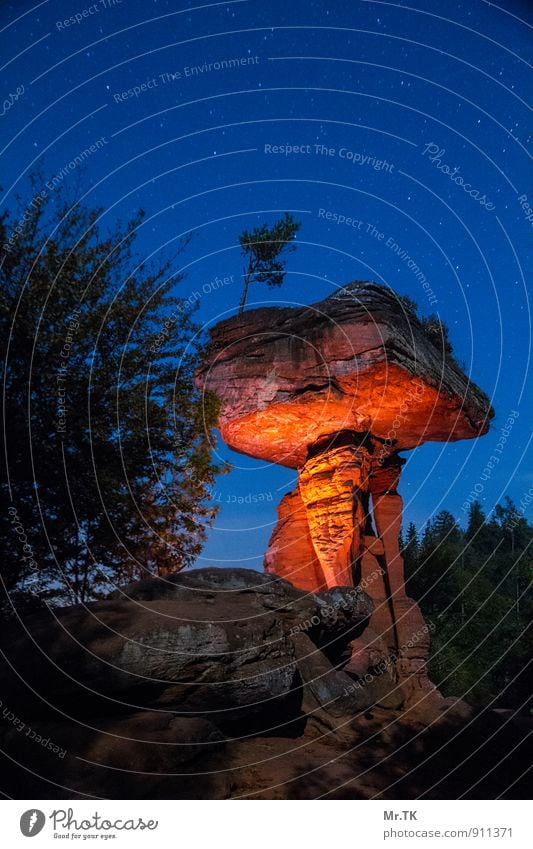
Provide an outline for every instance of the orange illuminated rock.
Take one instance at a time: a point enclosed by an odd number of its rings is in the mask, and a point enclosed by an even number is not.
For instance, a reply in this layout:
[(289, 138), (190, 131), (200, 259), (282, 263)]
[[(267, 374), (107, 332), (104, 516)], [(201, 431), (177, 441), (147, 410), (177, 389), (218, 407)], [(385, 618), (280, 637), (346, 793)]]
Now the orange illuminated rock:
[(299, 588), (312, 592), (326, 590), (328, 586), (312, 543), (306, 509), (298, 488), (284, 496), (278, 507), (278, 521), (271, 538), (264, 560), (265, 571), (283, 578)]
[(300, 494), (306, 507), (310, 536), (328, 586), (332, 587), (341, 585), (348, 586), (353, 584), (352, 564), (360, 556), (360, 543), (365, 521), (365, 510), (360, 493), (366, 491), (371, 467), (366, 436), (343, 432), (341, 440), (328, 438), (324, 443), (318, 443), (310, 450), (308, 458), (300, 470), (299, 477)]
[(417, 318), (407, 312), (391, 289), (371, 283), (352, 283), (324, 300), (307, 307), (264, 308), (246, 311), (212, 327), (210, 351), (197, 377), (197, 387), (215, 391), (221, 402), (219, 425), (223, 439), (235, 451), (298, 469), (306, 462), (308, 447), (323, 437), (343, 430), (366, 431), (396, 450), (412, 448), (427, 441), (451, 441), (479, 436), (487, 431), (492, 412), (487, 397), (432, 342)]

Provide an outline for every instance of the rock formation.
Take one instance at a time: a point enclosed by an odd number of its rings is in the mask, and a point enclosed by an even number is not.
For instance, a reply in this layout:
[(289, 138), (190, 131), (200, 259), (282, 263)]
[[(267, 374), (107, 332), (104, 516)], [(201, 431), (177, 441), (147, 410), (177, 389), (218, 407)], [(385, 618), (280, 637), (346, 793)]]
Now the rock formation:
[[(364, 630), (374, 606), (363, 590), (348, 587), (316, 594), (303, 592), (277, 576), (268, 576), (251, 570), (208, 568), (140, 581), (116, 592), (107, 600), (35, 614), (27, 620), (27, 634), (10, 641), (10, 653), (21, 679), (9, 686), (11, 707), (28, 711), (28, 686), (59, 708), (74, 704), (75, 694), (83, 688), (85, 709), (91, 711), (103, 700), (141, 710), (171, 709), (174, 715), (201, 716), (223, 727), (230, 721), (263, 714), (269, 723), (276, 712), (288, 723), (301, 716), (301, 702), (314, 702), (315, 717), (328, 726), (330, 716), (344, 714), (348, 703), (351, 711), (368, 706), (373, 700), (360, 688), (341, 697), (354, 681), (321, 654), (320, 643), (336, 646), (333, 657)], [(0, 690), (7, 692), (6, 682), (0, 677)], [(299, 660), (305, 662), (304, 684)]]
[(211, 344), (205, 364), (197, 376), (197, 386), (214, 392), (221, 401), (219, 424), (222, 437), (235, 451), (298, 469), (298, 487), (280, 502), (278, 522), (265, 557), (265, 569), (309, 591), (361, 583), (376, 605), (368, 632), (354, 641), (348, 667), (364, 676), (378, 658), (393, 668), (407, 703), (432, 691), (424, 669), (429, 647), (428, 631), (416, 604), (405, 596), (403, 563), (398, 544), (403, 502), (397, 490), (403, 460), (397, 453), (429, 441), (452, 441), (486, 434), (493, 414), (488, 400), (443, 350), (439, 350), (420, 322), (388, 288), (369, 283), (352, 283), (319, 303), (300, 308), (264, 308), (246, 312), (216, 325), (211, 331)]

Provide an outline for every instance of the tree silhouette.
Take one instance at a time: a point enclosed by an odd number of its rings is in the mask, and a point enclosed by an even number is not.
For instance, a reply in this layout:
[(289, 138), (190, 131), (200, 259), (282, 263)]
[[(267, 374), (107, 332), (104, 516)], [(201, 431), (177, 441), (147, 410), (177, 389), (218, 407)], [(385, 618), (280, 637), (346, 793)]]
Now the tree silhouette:
[[(211, 462), (210, 430), (216, 419), (215, 403), (199, 395), (192, 381), (200, 350), (190, 343), (197, 331), (188, 302), (173, 296), (181, 276), (172, 272), (173, 260), (147, 267), (134, 253), (134, 240), (143, 215), (104, 234), (99, 223), (101, 211), (70, 203), (58, 193), (38, 205), (27, 204), (23, 227), (15, 228), (22, 215), (16, 210), (0, 218), (0, 340), (3, 350), (3, 410), (2, 455), (5, 473), (0, 488), (0, 531), (6, 542), (2, 568), (3, 587), (14, 601), (46, 599), (86, 601), (117, 581), (180, 570), (198, 555), (213, 512), (208, 493), (218, 467)], [(31, 186), (34, 198), (41, 183), (37, 174)]]
[(531, 546), (533, 542), (533, 527), (508, 498), (504, 505), (496, 505), (488, 521), (478, 501), (472, 504), (467, 519), (467, 528), (463, 531), (448, 511), (442, 511), (426, 526), (420, 545), (414, 526), (410, 524), (403, 545), (408, 594), (418, 601), (426, 620), (434, 625), (429, 662), (430, 678), (445, 695), (463, 695), (466, 701), (473, 704), (506, 707), (522, 707), (531, 702), (531, 658), (533, 654), (533, 603), (531, 573)]
[(239, 238), (241, 249), (241, 255), (248, 260), (243, 272), (244, 282), (243, 291), (239, 307), (239, 313), (243, 312), (247, 298), (249, 286), (252, 281), (265, 283), (270, 286), (281, 286), (285, 276), (285, 259), (281, 258), (283, 254), (295, 250), (294, 239), (302, 223), (296, 222), (290, 213), (285, 213), (284, 217), (278, 221), (271, 227), (265, 224), (249, 232), (245, 229)]

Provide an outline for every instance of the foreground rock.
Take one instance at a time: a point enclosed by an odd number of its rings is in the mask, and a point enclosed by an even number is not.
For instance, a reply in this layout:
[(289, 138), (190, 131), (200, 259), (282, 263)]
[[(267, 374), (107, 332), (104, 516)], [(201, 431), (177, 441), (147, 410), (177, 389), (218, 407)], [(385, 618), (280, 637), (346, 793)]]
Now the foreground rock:
[(94, 715), (87, 724), (60, 716), (31, 720), (31, 732), (62, 746), (58, 755), (0, 718), (0, 785), (6, 796), (16, 799), (306, 799), (458, 799), (530, 799), (527, 771), (531, 762), (531, 719), (518, 722), (488, 711), (466, 715), (448, 704), (428, 722), (414, 715), (376, 708), (345, 721), (340, 732), (317, 734), (316, 729), (302, 729), (297, 734), (282, 727), (268, 733), (238, 732), (224, 737), (210, 721), (147, 711), (114, 717)]
[(479, 715), (464, 705), (442, 700), (435, 706), (423, 692), (415, 708), (397, 709), (404, 698), (388, 668), (379, 665), (385, 649), (377, 645), (364, 677), (355, 669), (350, 647), (354, 642), (374, 639), (366, 624), (372, 606), (362, 591), (339, 587), (318, 594), (304, 593), (279, 578), (242, 570), (208, 569), (134, 584), (105, 601), (34, 615), (21, 622), (14, 620), (2, 635), (3, 653), (0, 660), (0, 769), (3, 791), (12, 798), (209, 799), (418, 798), (497, 797), (519, 798), (528, 792), (523, 779), (532, 754), (525, 749), (526, 730), (509, 718), (488, 711)]
[[(374, 608), (365, 593), (353, 588), (339, 588), (334, 595), (305, 593), (276, 576), (269, 576), (248, 570), (211, 568), (143, 581), (114, 593), (111, 599), (47, 612), (26, 619), (26, 632), (10, 642), (8, 655), (20, 679), (9, 683), (11, 708), (35, 714), (42, 710), (31, 692), (63, 711), (81, 708), (82, 712), (163, 709), (182, 716), (201, 716), (221, 727), (238, 720), (268, 723), (300, 721), (306, 712), (302, 708), (306, 687), (321, 679), (321, 697), (313, 691), (315, 716), (328, 724), (328, 717), (367, 707), (373, 698), (359, 689), (339, 706), (338, 697), (354, 680), (333, 665), (346, 645), (362, 633)], [(330, 659), (320, 650), (320, 641), (327, 645)], [(301, 675), (300, 664), (305, 663), (305, 677)]]

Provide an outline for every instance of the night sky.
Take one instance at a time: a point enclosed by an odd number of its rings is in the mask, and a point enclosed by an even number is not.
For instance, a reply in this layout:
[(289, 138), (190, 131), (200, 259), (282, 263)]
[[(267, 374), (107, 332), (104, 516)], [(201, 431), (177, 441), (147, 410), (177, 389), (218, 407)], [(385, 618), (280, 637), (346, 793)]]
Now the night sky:
[[(289, 256), (288, 273), (283, 288), (252, 287), (248, 304), (304, 304), (319, 300), (349, 281), (369, 279), (384, 283), (419, 302), (421, 315), (435, 312), (448, 324), (455, 353), (470, 375), (490, 396), (496, 412), (490, 434), (478, 440), (422, 446), (407, 456), (400, 490), (405, 500), (405, 519), (420, 526), (444, 507), (463, 520), (462, 504), (476, 484), (487, 513), (508, 494), (519, 506), (533, 484), (527, 453), (531, 435), (532, 404), (528, 373), (531, 339), (528, 250), (533, 227), (533, 187), (527, 150), (532, 128), (527, 106), (531, 19), (526, 2), (442, 2), (419, 0), (414, 5), (366, 0), (323, 2), (238, 0), (197, 6), (159, 0), (44, 1), (0, 4), (2, 58), (2, 156), (0, 172), (4, 203), (27, 191), (27, 174), (37, 166), (93, 205), (106, 207), (109, 225), (142, 207), (146, 214), (137, 247), (147, 257), (169, 249), (184, 233), (195, 233), (182, 259), (186, 278), (176, 289), (185, 298), (200, 292), (198, 318), (206, 326), (235, 313), (239, 301), (242, 270), (238, 234), (289, 211), (302, 222), (297, 251)], [(235, 465), (232, 473), (220, 479), (214, 496), (222, 508), (198, 565), (232, 563), (259, 569), (280, 498), (295, 485), (295, 472), (234, 454), (219, 443), (218, 452)], [(481, 477), (508, 417), (516, 412), (499, 465), (485, 481)], [(83, 171), (68, 168), (74, 157), (92, 145), (96, 146)], [(407, 262), (411, 257), (431, 284), (433, 304)]]

